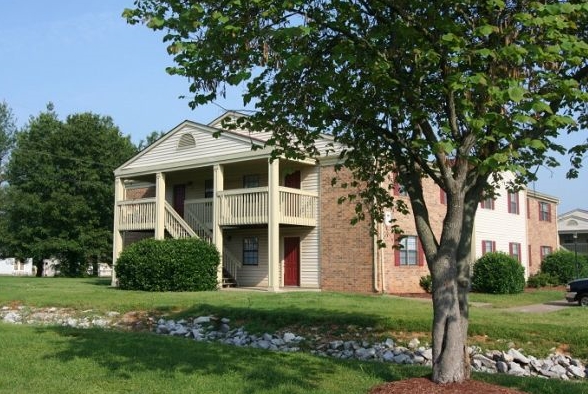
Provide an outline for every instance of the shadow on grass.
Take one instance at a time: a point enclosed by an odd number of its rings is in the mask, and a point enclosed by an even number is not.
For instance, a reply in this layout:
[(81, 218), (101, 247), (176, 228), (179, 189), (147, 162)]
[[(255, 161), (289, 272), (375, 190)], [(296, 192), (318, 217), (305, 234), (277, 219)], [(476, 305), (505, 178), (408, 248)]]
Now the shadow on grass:
[[(307, 306), (299, 307), (290, 305), (278, 308), (274, 306), (270, 309), (263, 309), (259, 307), (246, 307), (222, 306), (207, 304), (199, 304), (175, 314), (168, 315), (173, 319), (202, 316), (215, 316), (219, 318), (230, 318), (234, 325), (244, 325), (250, 330), (257, 332), (267, 332), (279, 330), (294, 326), (315, 326), (328, 329), (332, 329), (345, 331), (347, 326), (366, 327), (371, 327), (377, 330), (386, 328), (392, 316), (386, 317), (374, 314), (336, 311), (318, 308), (311, 308)], [(408, 329), (429, 329), (429, 326), (422, 327), (418, 324), (407, 323), (405, 328), (401, 322), (395, 321), (395, 328)], [(419, 327), (407, 327), (410, 325)]]
[[(109, 331), (94, 329), (85, 330), (57, 327), (37, 328), (41, 332), (52, 331), (67, 339), (65, 350), (62, 342), (57, 348), (62, 349), (46, 357), (68, 363), (78, 359), (87, 359), (108, 370), (116, 379), (129, 380), (137, 373), (155, 373), (172, 378), (177, 374), (196, 374), (201, 377), (218, 383), (225, 379), (233, 380), (228, 385), (238, 383), (243, 393), (272, 392), (283, 392), (290, 387), (298, 387), (300, 392), (320, 391), (324, 392), (325, 388), (345, 384), (337, 381), (343, 377), (347, 379), (350, 372), (375, 378), (380, 381), (391, 381), (413, 376), (424, 376), (428, 371), (423, 368), (412, 368), (408, 369), (380, 363), (360, 363), (356, 361), (343, 361), (297, 353), (278, 353), (249, 348), (242, 348), (214, 343), (201, 343), (182, 338), (161, 336), (149, 333), (136, 333)], [(340, 392), (346, 392), (344, 386)]]

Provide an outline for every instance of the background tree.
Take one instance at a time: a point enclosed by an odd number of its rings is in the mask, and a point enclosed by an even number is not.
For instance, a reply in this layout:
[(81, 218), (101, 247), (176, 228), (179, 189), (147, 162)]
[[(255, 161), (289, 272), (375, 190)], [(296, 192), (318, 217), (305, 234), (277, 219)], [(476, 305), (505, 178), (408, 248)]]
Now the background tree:
[(144, 150), (164, 135), (165, 135), (165, 132), (161, 131), (153, 131), (149, 134), (148, 134), (144, 140), (142, 139), (139, 143), (137, 148), (139, 152), (140, 151)]
[(0, 185), (4, 179), (4, 168), (7, 157), (14, 143), (14, 135), (16, 131), (16, 126), (15, 119), (10, 108), (8, 106), (6, 102), (0, 102)]
[(5, 217), (10, 251), (21, 258), (32, 257), (40, 276), (42, 271), (42, 259), (54, 257), (60, 260), (60, 271), (65, 276), (83, 276), (90, 263), (96, 272), (98, 262), (111, 262), (112, 232), (114, 183), (113, 170), (137, 151), (128, 137), (123, 137), (110, 118), (88, 113), (70, 115), (64, 122), (59, 119), (50, 104), (47, 111), (30, 120), (29, 124), (17, 134), (17, 140), (8, 165), (7, 180), (9, 184), (5, 209)]
[[(341, 156), (342, 164), (353, 172), (361, 190), (355, 197), (359, 220), (368, 215), (381, 222), (383, 209), (394, 206), (402, 212), (406, 209), (393, 199), (388, 176), (393, 173), (406, 190), (433, 281), (433, 380), (444, 384), (469, 378), (469, 360), (466, 346), (473, 219), (482, 193), (492, 193), (491, 181), (500, 179), (503, 171), (513, 171), (517, 176), (511, 187), (515, 189), (536, 176), (532, 170), (540, 165), (557, 165), (550, 152), (564, 153), (566, 149), (555, 141), (559, 133), (577, 132), (586, 126), (588, 58), (587, 28), (588, 4), (580, 1), (476, 0), (449, 1), (323, 0), (240, 0), (187, 2), (176, 0), (136, 0), (134, 9), (123, 12), (130, 23), (146, 23), (149, 28), (168, 32), (164, 37), (177, 65), (167, 72), (189, 78), (194, 106), (212, 101), (230, 85), (245, 84), (244, 105), (253, 102), (258, 111), (239, 125), (254, 130), (273, 130), (274, 154), (297, 158), (319, 154), (314, 142), (322, 131), (333, 135), (335, 141), (347, 147)], [(447, 194), (447, 211), (440, 236), (432, 231), (422, 186), (423, 177), (431, 177)], [(571, 149), (572, 177), (580, 166), (586, 144)]]

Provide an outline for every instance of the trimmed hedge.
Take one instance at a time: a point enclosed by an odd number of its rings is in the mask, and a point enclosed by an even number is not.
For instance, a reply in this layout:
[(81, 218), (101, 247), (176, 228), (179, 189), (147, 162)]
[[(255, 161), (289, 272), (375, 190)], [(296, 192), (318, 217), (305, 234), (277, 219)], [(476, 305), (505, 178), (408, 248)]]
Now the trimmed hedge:
[(127, 290), (160, 291), (202, 291), (215, 290), (217, 286), (217, 268), (220, 263), (220, 255), (214, 246), (202, 240), (195, 238), (187, 239), (168, 239), (162, 240), (146, 239), (132, 244), (124, 249), (116, 263), (116, 274), (119, 281), (119, 288)]
[[(558, 278), (559, 282), (558, 284), (566, 284), (570, 281), (576, 278), (577, 274), (576, 259), (574, 252), (562, 249), (554, 252), (546, 256), (541, 263), (541, 273), (549, 274)], [(580, 277), (588, 277), (588, 258), (578, 253), (577, 258), (580, 271)]]
[(476, 261), (474, 265), (472, 279), (472, 290), (477, 292), (497, 294), (514, 294), (523, 292), (525, 285), (524, 268), (516, 259), (502, 252), (493, 252), (486, 254)]
[(530, 276), (527, 280), (527, 286), (530, 287), (537, 288), (549, 286), (555, 286), (559, 284), (559, 278), (551, 274), (547, 273), (539, 273)]

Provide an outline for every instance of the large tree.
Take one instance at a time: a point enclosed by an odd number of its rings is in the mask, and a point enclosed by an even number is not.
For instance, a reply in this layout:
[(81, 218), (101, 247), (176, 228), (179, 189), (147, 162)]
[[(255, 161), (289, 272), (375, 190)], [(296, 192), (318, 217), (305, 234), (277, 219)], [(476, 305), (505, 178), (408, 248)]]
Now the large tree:
[[(135, 8), (123, 12), (129, 23), (146, 23), (149, 28), (167, 31), (164, 39), (177, 64), (167, 72), (189, 78), (193, 106), (215, 100), (230, 85), (245, 84), (244, 104), (253, 103), (257, 111), (243, 125), (255, 130), (273, 130), (274, 153), (295, 157), (318, 155), (315, 142), (321, 132), (331, 133), (336, 141), (347, 147), (340, 158), (362, 186), (356, 200), (360, 218), (367, 211), (375, 220), (382, 220), (382, 208), (397, 205), (387, 185), (391, 172), (409, 193), (411, 208), (433, 280), (433, 381), (443, 383), (461, 381), (469, 377), (469, 361), (466, 349), (473, 219), (481, 196), (492, 191), (489, 185), (507, 170), (516, 173), (515, 189), (535, 177), (534, 169), (541, 165), (557, 165), (550, 152), (566, 152), (556, 139), (559, 134), (582, 130), (586, 125), (588, 58), (587, 30), (588, 4), (582, 1), (476, 0), (447, 1), (397, 0), (229, 0), (221, 1), (135, 0)], [(440, 236), (433, 232), (423, 194), (422, 177), (432, 178), (447, 194), (447, 211)], [(572, 174), (580, 167), (585, 145), (572, 149)]]
[(6, 159), (12, 147), (16, 130), (16, 123), (12, 111), (6, 102), (0, 102), (0, 185), (3, 182), (4, 170)]
[(42, 269), (42, 259), (54, 257), (59, 259), (62, 274), (69, 276), (84, 275), (89, 264), (96, 268), (97, 263), (111, 261), (114, 182), (113, 170), (137, 151), (128, 137), (123, 136), (110, 118), (88, 113), (69, 115), (64, 122), (59, 119), (50, 104), (47, 111), (31, 119), (25, 128), (17, 133), (17, 140), (8, 165), (7, 176), (8, 187), (7, 199), (4, 209), (4, 224), (7, 229), (9, 249), (16, 256), (33, 259), (40, 276)]

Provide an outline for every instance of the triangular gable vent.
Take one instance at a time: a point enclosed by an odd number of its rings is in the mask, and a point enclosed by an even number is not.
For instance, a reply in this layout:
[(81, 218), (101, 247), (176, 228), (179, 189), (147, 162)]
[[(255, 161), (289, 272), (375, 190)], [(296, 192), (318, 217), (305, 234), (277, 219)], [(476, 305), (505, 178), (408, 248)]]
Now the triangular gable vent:
[(177, 148), (180, 149), (186, 149), (190, 148), (195, 147), (196, 143), (194, 138), (191, 134), (187, 133), (183, 135), (180, 137)]

